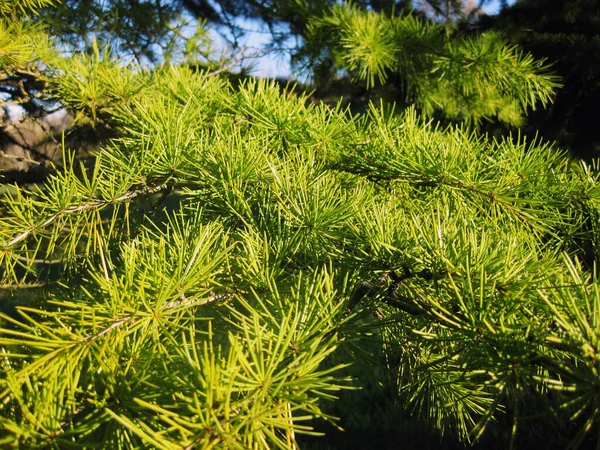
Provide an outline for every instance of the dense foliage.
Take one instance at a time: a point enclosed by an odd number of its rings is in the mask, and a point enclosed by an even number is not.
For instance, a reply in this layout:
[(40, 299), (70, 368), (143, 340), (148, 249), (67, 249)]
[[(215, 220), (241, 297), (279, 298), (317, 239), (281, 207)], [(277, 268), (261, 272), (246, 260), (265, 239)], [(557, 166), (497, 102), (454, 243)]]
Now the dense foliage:
[[(326, 422), (349, 428), (398, 426), (390, 411), (401, 411), (448, 440), (473, 443), (492, 435), (511, 447), (539, 432), (562, 446), (597, 439), (600, 416), (600, 286), (598, 280), (600, 196), (598, 167), (572, 161), (550, 145), (515, 138), (492, 140), (465, 126), (438, 127), (410, 109), (401, 113), (381, 105), (372, 105), (367, 113), (354, 116), (342, 107), (331, 108), (271, 82), (249, 79), (235, 87), (220, 75), (167, 64), (149, 71), (122, 65), (96, 44), (91, 53), (59, 56), (40, 30), (13, 9), (1, 19), (14, 50), (0, 46), (0, 69), (5, 77), (36, 71), (46, 94), (75, 113), (78, 122), (111, 128), (115, 137), (85, 165), (66, 147), (62, 161), (41, 185), (2, 185), (0, 229), (0, 274), (3, 290), (0, 337), (0, 443), (7, 448), (295, 448)], [(551, 96), (553, 79), (537, 70), (537, 62), (498, 41), (498, 65), (488, 60), (477, 81), (503, 105), (530, 106)], [(444, 72), (426, 55), (430, 82), (443, 91), (454, 74), (457, 88), (466, 72)], [(443, 46), (438, 58), (477, 49), (477, 39)], [(386, 17), (355, 12), (355, 19), (388, 24)], [(398, 30), (410, 23), (426, 31), (415, 18), (392, 23)], [(504, 90), (494, 81), (494, 70), (511, 88)], [(506, 70), (506, 60), (514, 60), (517, 71)], [(364, 408), (369, 399), (381, 408)]]
[[(307, 48), (317, 49), (317, 54), (308, 54), (313, 65), (327, 64), (332, 58), (336, 62), (335, 69), (345, 69), (371, 87), (392, 79), (397, 91), (395, 99), (416, 103), (424, 114), (430, 115), (440, 111), (448, 118), (476, 124), (494, 119), (513, 125), (521, 125), (524, 112), (540, 103), (544, 105), (549, 101), (553, 89), (557, 86), (555, 77), (544, 74), (545, 66), (528, 55), (524, 55), (515, 47), (507, 45), (497, 33), (488, 33), (475, 36), (449, 36), (444, 26), (426, 21), (413, 15), (393, 16), (361, 10), (351, 5), (344, 4), (334, 7), (324, 18), (311, 20)], [(327, 45), (322, 45), (325, 37)]]

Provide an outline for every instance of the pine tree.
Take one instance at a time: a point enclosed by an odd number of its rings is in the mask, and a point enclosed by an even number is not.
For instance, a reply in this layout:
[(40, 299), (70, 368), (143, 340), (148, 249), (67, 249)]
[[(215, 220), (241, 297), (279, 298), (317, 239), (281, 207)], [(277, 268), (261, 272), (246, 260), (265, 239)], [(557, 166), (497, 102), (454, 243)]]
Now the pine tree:
[[(4, 293), (0, 332), (0, 444), (7, 448), (294, 448), (323, 421), (345, 425), (357, 417), (373, 424), (377, 414), (339, 402), (342, 393), (364, 387), (395, 404), (447, 438), (475, 443), (499, 420), (512, 446), (527, 432), (533, 406), (542, 424), (577, 444), (596, 432), (600, 411), (598, 356), (600, 349), (600, 286), (597, 275), (600, 198), (597, 167), (569, 160), (564, 153), (541, 142), (487, 139), (466, 126), (437, 127), (410, 109), (401, 113), (374, 104), (364, 116), (310, 102), (307, 97), (267, 81), (249, 79), (235, 88), (224, 78), (184, 66), (162, 66), (150, 71), (119, 64), (107, 49), (60, 59), (40, 30), (35, 33), (44, 46), (21, 44), (18, 53), (2, 46), (1, 69), (7, 73), (25, 65), (39, 68), (54, 99), (77, 112), (80, 121), (110, 124), (117, 136), (86, 166), (65, 147), (64, 163), (40, 186), (5, 185), (0, 204), (0, 274)], [(543, 100), (551, 95), (552, 85), (541, 75), (526, 70), (536, 64), (524, 55), (518, 67), (534, 81), (524, 86), (513, 82), (514, 71), (504, 75), (517, 91), (496, 92), (504, 102)], [(3, 13), (2, 26), (27, 41), (27, 20), (17, 23), (12, 11)], [(485, 66), (500, 75), (506, 66)]]

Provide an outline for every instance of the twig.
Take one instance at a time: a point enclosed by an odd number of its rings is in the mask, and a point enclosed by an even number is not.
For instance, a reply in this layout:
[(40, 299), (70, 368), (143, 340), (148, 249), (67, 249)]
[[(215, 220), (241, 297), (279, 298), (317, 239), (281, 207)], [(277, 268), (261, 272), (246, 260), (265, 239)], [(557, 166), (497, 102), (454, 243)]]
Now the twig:
[(245, 52), (246, 48), (247, 47), (242, 47), (237, 53), (233, 60), (228, 64), (216, 70), (207, 73), (206, 76), (213, 76), (223, 72), (227, 71), (238, 63), (244, 57), (243, 53)]
[(13, 285), (14, 284), (2, 284), (0, 285), (0, 289), (5, 289), (9, 290), (16, 289), (23, 289), (36, 288), (43, 287), (48, 285), (48, 282), (38, 282), (36, 283), (31, 283), (25, 284), (25, 283)]
[(117, 328), (122, 325), (126, 323), (138, 321), (137, 320), (142, 316), (138, 315), (133, 315), (133, 316), (117, 319), (111, 323), (111, 324), (100, 331), (83, 339), (82, 338), (82, 342), (90, 342), (106, 334), (113, 329)]
[(38, 229), (43, 228), (47, 226), (59, 218), (66, 214), (76, 213), (99, 208), (111, 204), (123, 202), (131, 200), (141, 195), (147, 195), (155, 193), (168, 187), (167, 182), (158, 186), (146, 188), (135, 191), (128, 192), (128, 193), (116, 198), (108, 200), (96, 200), (92, 202), (64, 209), (53, 215), (40, 224), (20, 233), (12, 238), (9, 242), (3, 244), (3, 248), (6, 249), (16, 244), (25, 239)]
[(38, 72), (34, 72), (29, 70), (22, 69), (18, 69), (14, 71), (16, 73), (23, 76), (27, 76), (36, 79), (40, 78), (42, 74)]
[(62, 263), (65, 261), (62, 259), (55, 259), (51, 260), (45, 259), (29, 259), (23, 256), (20, 255), (15, 258), (17, 259), (24, 262), (29, 263), (46, 264), (50, 265), (51, 264), (55, 264)]
[[(36, 156), (46, 161), (38, 164), (44, 164), (48, 165), (50, 163), (56, 164), (60, 166), (58, 162), (53, 161), (52, 158), (39, 151), (36, 147), (36, 144), (27, 144), (27, 138), (23, 135), (23, 130), (19, 129), (19, 127), (15, 127), (15, 132), (20, 136), (20, 140), (16, 138), (9, 133), (4, 132), (1, 136), (7, 139), (12, 143), (32, 153)], [(13, 158), (13, 156), (4, 154), (6, 157)], [(36, 122), (41, 125), (39, 119), (36, 119)], [(36, 162), (31, 161), (32, 164), (36, 164)]]
[(226, 300), (232, 297), (233, 294), (228, 293), (224, 294), (212, 294), (207, 301), (191, 300), (187, 299), (184, 294), (181, 294), (180, 298), (168, 304), (165, 309), (166, 310), (174, 309), (174, 308), (191, 306), (197, 304), (203, 304), (217, 302)]
[[(481, 198), (487, 199), (490, 203), (499, 205), (511, 213), (528, 226), (534, 229), (536, 228), (535, 217), (527, 217), (528, 215), (522, 212), (508, 201), (504, 200), (496, 195), (493, 191), (489, 191), (481, 189), (476, 186), (465, 183), (459, 180), (455, 181), (448, 180), (445, 178), (424, 178), (418, 175), (390, 175), (386, 174), (386, 168), (378, 165), (366, 158), (370, 164), (364, 168), (358, 167), (354, 170), (339, 169), (347, 172), (365, 176), (372, 181), (389, 180), (395, 179), (407, 181), (413, 183), (417, 186), (428, 187), (446, 186), (453, 189), (474, 193)], [(355, 146), (369, 144), (370, 140), (369, 140), (354, 145)], [(373, 168), (379, 169), (377, 172)]]
[(34, 165), (47, 167), (48, 165), (48, 161), (44, 161), (40, 162), (23, 156), (13, 155), (8, 154), (1, 150), (0, 151), (0, 157), (1, 157), (9, 159), (13, 159), (20, 162), (26, 162), (26, 163)]
[[(234, 294), (213, 294), (207, 299), (189, 300), (182, 294), (179, 300), (173, 301), (160, 311), (168, 311), (180, 307), (186, 307), (206, 304), (229, 299)], [(110, 324), (98, 332), (90, 336), (83, 338), (80, 342), (90, 342), (125, 324), (133, 324), (143, 317), (143, 314), (136, 313), (128, 317), (124, 317), (116, 319)]]
[(40, 92), (39, 93), (33, 94), (24, 95), (18, 99), (13, 100), (9, 101), (0, 101), (0, 105), (4, 106), (19, 105), (26, 103), (32, 100), (33, 99), (40, 99), (44, 98), (45, 94), (46, 93)]

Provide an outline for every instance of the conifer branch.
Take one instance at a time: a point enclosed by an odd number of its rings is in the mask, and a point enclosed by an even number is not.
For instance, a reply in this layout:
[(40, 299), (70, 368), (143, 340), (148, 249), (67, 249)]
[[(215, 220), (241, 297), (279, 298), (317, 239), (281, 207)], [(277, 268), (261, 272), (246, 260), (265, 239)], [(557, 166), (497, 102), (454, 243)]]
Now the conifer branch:
[[(185, 308), (204, 305), (216, 302), (223, 302), (233, 297), (233, 294), (212, 294), (206, 299), (191, 300), (186, 298), (184, 294), (181, 294), (180, 299), (167, 304), (160, 312), (165, 312), (179, 308)], [(94, 334), (81, 339), (81, 342), (91, 342), (120, 327), (126, 325), (132, 325), (142, 318), (147, 317), (142, 314), (134, 314), (130, 316), (117, 319), (101, 330)]]
[(33, 289), (47, 286), (50, 282), (39, 282), (35, 283), (31, 283), (13, 284), (4, 284), (0, 285), (0, 289), (5, 289), (9, 290), (18, 289)]
[(97, 199), (91, 202), (69, 207), (62, 210), (43, 221), (40, 225), (33, 227), (18, 234), (9, 241), (3, 244), (3, 248), (7, 249), (13, 246), (27, 238), (32, 234), (48, 226), (64, 215), (73, 214), (101, 208), (108, 205), (130, 201), (139, 196), (146, 195), (150, 195), (168, 188), (169, 184), (165, 183), (163, 184), (132, 191), (114, 199), (106, 200)]
[[(346, 423), (380, 423), (380, 412), (356, 408), (378, 397), (387, 424), (396, 410), (427, 423), (435, 433), (472, 443), (513, 413), (522, 414), (510, 423), (511, 442), (524, 417), (540, 406), (571, 425), (564, 432), (596, 433), (600, 420), (598, 357), (600, 353), (600, 286), (593, 264), (599, 260), (600, 211), (599, 166), (578, 166), (543, 143), (509, 139), (492, 141), (464, 127), (438, 128), (420, 119), (414, 108), (404, 113), (373, 105), (365, 115), (311, 103), (306, 96), (279, 89), (274, 82), (250, 79), (234, 85), (218, 74), (233, 66), (207, 74), (184, 67), (158, 67), (150, 73), (125, 67), (96, 45), (90, 53), (57, 60), (48, 75), (52, 98), (78, 111), (85, 111), (91, 124), (108, 123), (117, 135), (89, 168), (72, 160), (35, 190), (12, 188), (2, 198), (4, 252), (0, 252), (0, 272), (17, 290), (17, 314), (0, 312), (0, 389), (2, 445), (18, 448), (77, 446), (190, 448), (223, 445), (239, 448), (300, 448), (302, 432), (313, 432), (302, 420), (337, 420), (324, 412), (323, 402), (336, 402), (330, 409), (344, 411)], [(409, 16), (387, 16), (338, 5), (318, 23), (333, 32), (320, 48), (341, 43), (343, 53), (330, 55), (372, 85), (394, 74), (423, 109), (436, 108), (472, 123), (501, 114), (512, 124), (525, 107), (548, 100), (554, 84), (536, 61), (492, 35), (467, 38), (442, 33), (437, 25)], [(46, 289), (27, 291), (47, 284), (25, 283), (38, 268), (49, 281)], [(20, 64), (32, 53), (25, 47), (9, 56), (7, 65)], [(158, 192), (154, 209), (127, 203)], [(349, 403), (337, 390), (370, 386)], [(19, 73), (27, 89), (33, 74)], [(23, 95), (17, 82), (6, 90)]]

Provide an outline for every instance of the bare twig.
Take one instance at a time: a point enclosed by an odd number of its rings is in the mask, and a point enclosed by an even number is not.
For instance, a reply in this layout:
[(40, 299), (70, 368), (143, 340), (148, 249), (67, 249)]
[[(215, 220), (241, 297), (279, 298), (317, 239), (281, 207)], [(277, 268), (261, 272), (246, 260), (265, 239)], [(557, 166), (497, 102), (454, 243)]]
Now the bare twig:
[(106, 334), (112, 330), (119, 327), (124, 324), (137, 321), (141, 316), (139, 315), (133, 315), (131, 316), (122, 318), (114, 320), (110, 325), (104, 328), (100, 331), (92, 335), (82, 339), (82, 342), (90, 342)]
[(166, 306), (165, 310), (168, 310), (180, 307), (184, 307), (204, 304), (223, 301), (231, 298), (233, 294), (226, 293), (224, 294), (212, 294), (208, 300), (190, 300), (186, 298), (184, 294), (180, 295), (179, 300), (174, 301), (170, 303)]
[(13, 159), (20, 162), (25, 162), (29, 164), (40, 166), (44, 166), (44, 167), (48, 166), (48, 161), (42, 161), (42, 162), (31, 159), (23, 156), (15, 155), (8, 154), (1, 150), (0, 151), (0, 157), (6, 158), (9, 159)]
[(9, 101), (0, 101), (0, 105), (5, 106), (9, 106), (20, 105), (28, 102), (32, 100), (33, 99), (39, 99), (44, 98), (45, 94), (44, 92), (39, 92), (35, 94), (33, 94), (23, 95), (23, 96), (17, 99)]
[[(50, 166), (50, 163), (60, 166), (61, 164), (57, 161), (53, 161), (53, 159), (36, 148), (38, 144), (28, 144), (28, 140), (23, 131), (23, 130), (18, 127), (14, 127), (15, 132), (18, 136), (18, 138), (7, 132), (3, 133), (2, 137), (10, 141), (10, 143), (14, 144), (23, 149), (28, 151), (37, 157), (44, 160), (43, 162), (28, 160), (26, 162), (33, 164)], [(3, 153), (0, 156), (3, 156), (14, 159), (21, 158), (20, 156), (14, 156)], [(43, 131), (43, 126), (39, 119), (34, 120), (41, 126)], [(53, 136), (47, 135), (51, 137)]]
[(62, 263), (65, 261), (62, 259), (54, 259), (50, 260), (46, 259), (29, 259), (23, 256), (20, 255), (16, 257), (20, 261), (28, 263), (47, 264), (49, 265)]
[(229, 70), (244, 58), (244, 53), (246, 49), (246, 47), (242, 47), (236, 54), (234, 58), (230, 63), (225, 65), (218, 69), (207, 73), (206, 76), (213, 76), (218, 74)]
[(27, 76), (31, 78), (37, 79), (41, 77), (42, 76), (41, 72), (36, 72), (29, 70), (22, 69), (18, 69), (14, 71), (16, 72), (15, 73), (22, 76)]

